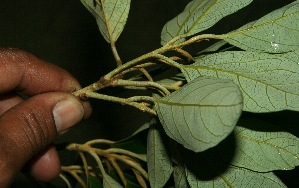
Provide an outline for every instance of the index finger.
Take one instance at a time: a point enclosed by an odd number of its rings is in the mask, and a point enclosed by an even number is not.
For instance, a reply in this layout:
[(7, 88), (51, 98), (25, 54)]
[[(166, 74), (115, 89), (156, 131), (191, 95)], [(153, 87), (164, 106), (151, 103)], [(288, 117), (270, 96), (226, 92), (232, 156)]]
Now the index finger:
[(80, 89), (80, 85), (73, 76), (72, 76), (66, 71), (54, 65), (39, 59), (31, 54), (30, 53), (15, 49), (0, 49), (0, 94), (2, 94), (13, 90), (18, 91), (30, 96), (48, 92), (56, 91), (60, 91), (71, 92)]

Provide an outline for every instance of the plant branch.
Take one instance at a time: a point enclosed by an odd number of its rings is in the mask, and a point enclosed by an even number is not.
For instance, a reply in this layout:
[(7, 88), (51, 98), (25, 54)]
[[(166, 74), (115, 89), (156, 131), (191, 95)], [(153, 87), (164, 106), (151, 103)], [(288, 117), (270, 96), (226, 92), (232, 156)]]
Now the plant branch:
[(91, 140), (85, 143), (86, 145), (101, 144), (106, 144), (111, 145), (115, 143), (116, 142), (108, 140), (102, 139), (94, 139), (96, 140)]
[(115, 159), (113, 159), (113, 158), (109, 160), (116, 171), (125, 187), (127, 187), (127, 181), (123, 172), (120, 167), (116, 162)]
[(66, 184), (68, 188), (71, 188), (72, 187), (69, 181), (66, 177), (65, 175), (61, 174), (59, 174), (59, 176)]
[(84, 98), (86, 91), (97, 91), (106, 87), (113, 81), (113, 77), (115, 80), (116, 78), (114, 77), (121, 76), (120, 74), (133, 67), (136, 66), (147, 59), (155, 57), (160, 59), (166, 62), (170, 65), (180, 68), (180, 64), (179, 64), (167, 57), (160, 54), (173, 50), (176, 50), (188, 45), (192, 44), (192, 43), (210, 39), (223, 39), (225, 35), (202, 34), (204, 35), (201, 35), (195, 36), (185, 41), (175, 44), (175, 42), (181, 39), (187, 37), (185, 36), (178, 36), (174, 38), (169, 42), (165, 45), (151, 52), (147, 53), (128, 62), (119, 66), (104, 76), (98, 81), (92, 84), (73, 93), (75, 96), (79, 96), (80, 98)]
[(83, 163), (84, 168), (86, 176), (87, 182), (89, 181), (89, 173), (90, 175), (87, 162), (86, 157), (85, 157), (83, 152), (79, 152), (79, 156), (80, 156)]
[(115, 45), (115, 42), (113, 41), (110, 42), (111, 45), (111, 49), (113, 54), (116, 61), (117, 67), (120, 67), (122, 65), (122, 61), (118, 53), (117, 49)]
[(137, 81), (127, 80), (117, 79), (119, 80), (115, 80), (112, 84), (111, 82), (111, 86), (127, 86), (144, 87), (150, 87), (154, 88), (162, 93), (162, 95), (167, 95), (171, 93), (165, 88), (161, 85), (155, 82), (149, 81)]
[(137, 103), (138, 102), (133, 102), (130, 100), (117, 97), (111, 96), (106, 95), (97, 93), (96, 92), (86, 91), (85, 94), (86, 97), (89, 98), (94, 98), (108, 101), (115, 102), (126, 105), (129, 105), (134, 107), (144, 112), (146, 112), (156, 116), (157, 115), (155, 111), (152, 109), (148, 107), (143, 104)]
[(148, 173), (142, 168), (140, 164), (135, 162), (136, 161), (132, 161), (132, 159), (119, 156), (120, 155), (115, 155), (114, 153), (113, 157), (118, 160), (123, 162), (129, 166), (135, 169), (141, 173), (143, 177), (145, 177), (148, 181)]
[(106, 151), (110, 153), (115, 153), (124, 155), (139, 159), (145, 162), (147, 161), (146, 156), (147, 155), (137, 154), (130, 151), (118, 148), (111, 148), (106, 150)]

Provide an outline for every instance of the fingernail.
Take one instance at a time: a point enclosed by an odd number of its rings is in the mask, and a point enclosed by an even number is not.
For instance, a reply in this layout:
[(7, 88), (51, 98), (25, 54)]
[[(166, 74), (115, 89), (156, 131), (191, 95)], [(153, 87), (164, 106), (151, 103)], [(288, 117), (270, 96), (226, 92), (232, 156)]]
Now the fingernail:
[(81, 121), (84, 115), (84, 111), (83, 107), (81, 103), (75, 99), (71, 98), (64, 100), (57, 103), (53, 109), (53, 114), (57, 130), (59, 132), (66, 130), (77, 123)]

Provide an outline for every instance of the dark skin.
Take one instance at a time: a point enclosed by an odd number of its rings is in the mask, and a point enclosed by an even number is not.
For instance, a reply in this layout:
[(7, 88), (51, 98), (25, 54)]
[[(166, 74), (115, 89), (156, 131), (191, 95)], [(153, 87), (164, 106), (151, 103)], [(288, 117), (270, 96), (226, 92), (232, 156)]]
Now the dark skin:
[[(55, 139), (66, 130), (83, 119), (88, 117), (91, 112), (91, 108), (88, 102), (83, 102), (71, 94), (74, 91), (80, 89), (79, 83), (66, 71), (54, 65), (41, 60), (26, 52), (14, 49), (0, 49), (0, 150), (0, 183), (1, 187), (8, 187), (13, 180), (14, 175), (26, 166), (33, 177), (40, 181), (49, 181), (58, 176), (60, 172), (60, 162), (55, 148), (51, 145)], [(21, 93), (30, 97), (26, 101), (16, 93)]]

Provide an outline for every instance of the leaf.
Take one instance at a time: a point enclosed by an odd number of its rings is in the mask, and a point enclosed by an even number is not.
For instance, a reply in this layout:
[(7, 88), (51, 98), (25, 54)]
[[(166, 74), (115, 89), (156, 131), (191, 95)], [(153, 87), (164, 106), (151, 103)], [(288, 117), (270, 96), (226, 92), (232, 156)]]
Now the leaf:
[(187, 180), (185, 168), (183, 165), (179, 165), (174, 168), (174, 173), (173, 173), (175, 185), (176, 188), (186, 188), (190, 187)]
[(138, 129), (130, 136), (129, 137), (115, 143), (110, 146), (113, 148), (119, 148), (127, 150), (135, 153), (142, 154), (146, 154), (147, 150), (146, 145), (146, 138), (149, 126), (152, 123), (150, 122), (147, 123), (143, 125)]
[(123, 30), (127, 20), (130, 8), (130, 4), (131, 0), (80, 0), (85, 7), (90, 11), (95, 18), (101, 33), (105, 39), (108, 43), (112, 42), (116, 42)]
[(242, 96), (238, 86), (231, 81), (210, 77), (198, 77), (180, 89), (163, 98), (157, 99), (156, 107), (158, 116), (168, 136), (192, 151), (199, 152), (215, 146), (225, 138), (233, 130), (242, 110)]
[(164, 27), (162, 31), (161, 38), (162, 39), (161, 44), (164, 45), (173, 38), (177, 36), (185, 34), (189, 36), (193, 35), (209, 28), (219, 21), (221, 19), (226, 16), (231, 14), (246, 6), (252, 2), (252, 0), (241, 0), (243, 1), (235, 0), (193, 0), (188, 4), (183, 12), (173, 19), (168, 22)]
[(260, 173), (251, 171), (241, 168), (233, 167), (229, 167), (228, 170), (219, 176), (211, 180), (206, 180), (198, 179), (195, 174), (194, 174), (188, 170), (187, 171), (187, 178), (191, 188), (220, 187), (256, 187), (271, 188), (286, 187), (272, 172), (268, 173)]
[(89, 176), (88, 179), (88, 188), (103, 188), (103, 185), (99, 179), (93, 176)]
[(103, 187), (106, 188), (123, 188), (123, 186), (121, 186), (118, 182), (108, 175), (107, 174), (103, 174)]
[(296, 137), (289, 133), (283, 132), (263, 132), (255, 131), (241, 127), (237, 126), (235, 130), (237, 140), (237, 144), (235, 157), (231, 164), (239, 167), (243, 167), (254, 171), (263, 172), (267, 172), (275, 170), (290, 170), (294, 168), (299, 164), (299, 138)]
[(148, 166), (149, 180), (151, 187), (159, 188), (160, 187), (162, 188), (168, 180), (173, 171), (173, 169), (172, 164), (165, 147), (161, 136), (158, 130), (154, 128), (149, 129), (148, 140)]
[(274, 11), (261, 18), (254, 23), (251, 27), (242, 29), (228, 33), (229, 34), (224, 35), (224, 39), (231, 44), (240, 48), (244, 50), (257, 51), (275, 53), (279, 53), (293, 51), (299, 48), (299, 24), (297, 24), (299, 17), (299, 2), (298, 0), (290, 4)]
[[(223, 49), (224, 46), (228, 44), (225, 40), (220, 40), (202, 51), (198, 53), (199, 55), (203, 53), (209, 53), (214, 52), (214, 53), (218, 51), (218, 52), (227, 51), (225, 50), (230, 49), (234, 46), (231, 46), (225, 49)], [(246, 24), (237, 30), (237, 31), (240, 30), (246, 29), (251, 27), (255, 22), (255, 21), (251, 22), (250, 22)], [(221, 50), (221, 51), (218, 50), (222, 49)]]
[[(142, 188), (141, 186), (136, 183), (138, 183), (136, 177), (124, 172), (124, 175), (126, 179), (127, 183), (126, 188)], [(122, 183), (122, 181), (119, 176), (117, 172), (114, 170), (113, 170), (109, 171), (110, 178), (111, 176), (113, 179), (119, 183)]]
[(244, 99), (244, 109), (242, 110), (253, 112), (271, 112), (289, 109), (290, 110), (299, 110), (299, 68), (298, 63), (289, 58), (287, 54), (282, 55), (278, 54), (277, 55), (264, 53), (252, 52), (225, 52), (206, 56), (196, 60), (195, 64), (184, 66), (183, 71), (188, 82), (199, 76), (212, 76), (220, 78), (230, 79), (240, 86)]

